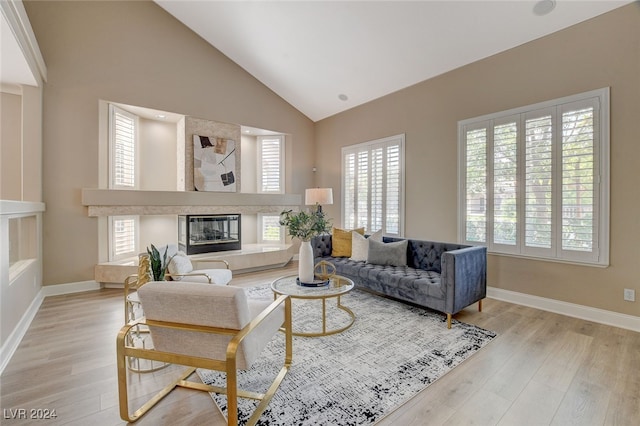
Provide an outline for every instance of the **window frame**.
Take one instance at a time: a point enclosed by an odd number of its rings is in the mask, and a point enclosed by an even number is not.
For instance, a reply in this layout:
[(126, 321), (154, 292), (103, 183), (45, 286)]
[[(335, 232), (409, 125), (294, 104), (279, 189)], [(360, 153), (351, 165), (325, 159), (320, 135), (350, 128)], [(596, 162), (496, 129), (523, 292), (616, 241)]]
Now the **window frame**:
[[(486, 245), (489, 253), (510, 256), (605, 267), (609, 265), (610, 177), (610, 116), (609, 87), (604, 88), (464, 120), (458, 121), (458, 239), (462, 244)], [(593, 107), (593, 158), (596, 163), (593, 168), (593, 245), (592, 251), (568, 250), (562, 247), (563, 218), (562, 205), (563, 143), (568, 143), (563, 132), (563, 114), (567, 111), (576, 111), (584, 106)], [(533, 118), (544, 114), (551, 114), (551, 171), (551, 227), (550, 248), (525, 246), (525, 175), (526, 123)], [(517, 117), (517, 167), (516, 198), (517, 202), (516, 231), (516, 246), (505, 246), (494, 242), (494, 184), (493, 175), (494, 145), (493, 134), (497, 125)], [(484, 241), (467, 240), (467, 147), (466, 138), (469, 131), (486, 128), (486, 201), (486, 232)]]
[[(393, 203), (398, 212), (397, 232), (390, 232), (388, 226), (389, 217), (386, 213), (388, 206), (388, 197), (386, 176), (388, 164), (383, 164), (382, 191), (380, 195), (382, 202), (381, 207), (381, 228), (385, 236), (404, 237), (405, 219), (405, 193), (406, 189), (405, 180), (405, 133), (343, 147), (341, 151), (341, 213), (342, 225), (347, 228), (357, 228), (364, 227), (366, 233), (373, 233), (380, 229), (370, 229), (372, 221), (371, 214), (371, 184), (372, 168), (369, 154), (367, 160), (367, 185), (368, 189), (366, 198), (367, 216), (366, 224), (358, 223), (357, 207), (353, 222), (347, 218), (348, 211), (346, 203), (351, 203), (348, 197), (353, 198), (353, 206), (361, 205), (357, 191), (353, 194), (347, 194), (347, 156), (352, 155), (358, 156), (364, 153), (371, 153), (373, 149), (381, 148), (386, 149), (394, 146), (398, 146), (398, 183), (399, 187), (397, 204)], [(354, 164), (354, 168), (358, 170), (358, 165)]]

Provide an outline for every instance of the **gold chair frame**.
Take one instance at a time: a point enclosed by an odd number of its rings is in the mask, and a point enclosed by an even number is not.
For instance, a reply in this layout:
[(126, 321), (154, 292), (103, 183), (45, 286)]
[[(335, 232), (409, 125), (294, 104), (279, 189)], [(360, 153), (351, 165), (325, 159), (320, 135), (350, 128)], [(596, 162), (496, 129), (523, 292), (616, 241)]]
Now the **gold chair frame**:
[[(134, 306), (140, 303), (131, 299), (132, 292), (137, 290), (145, 284), (152, 281), (152, 276), (150, 262), (148, 254), (143, 254), (139, 256), (138, 273), (127, 276), (124, 282), (124, 312), (125, 324), (133, 323), (137, 320), (134, 310)], [(149, 373), (159, 370), (168, 366), (170, 364), (164, 363), (157, 364), (151, 361), (148, 366), (142, 366), (139, 358), (128, 357), (128, 368), (132, 371), (138, 373)], [(129, 345), (133, 347), (135, 341), (141, 341), (144, 349), (146, 347), (146, 336), (150, 334), (148, 328), (140, 324), (136, 324), (127, 336)]]
[[(289, 296), (280, 296), (241, 330), (237, 330), (160, 321), (142, 320), (123, 326), (117, 336), (117, 363), (120, 415), (123, 420), (130, 422), (136, 421), (178, 386), (202, 391), (227, 394), (227, 414), (229, 426), (236, 426), (238, 422), (238, 397), (261, 400), (246, 425), (255, 425), (269, 403), (290, 368), (292, 359), (292, 327), (291, 300)], [(282, 330), (285, 335), (285, 357), (283, 366), (266, 392), (262, 394), (238, 389), (237, 376), (237, 355), (241, 342), (261, 324), (282, 303), (285, 307), (285, 318)], [(140, 323), (149, 326), (204, 333), (211, 333), (232, 336), (226, 351), (226, 360), (210, 359), (129, 346), (127, 335)], [(129, 412), (127, 357), (133, 357), (180, 365), (189, 366), (180, 376), (161, 390), (133, 413)], [(214, 370), (226, 373), (226, 387), (219, 387), (185, 380), (198, 368)]]

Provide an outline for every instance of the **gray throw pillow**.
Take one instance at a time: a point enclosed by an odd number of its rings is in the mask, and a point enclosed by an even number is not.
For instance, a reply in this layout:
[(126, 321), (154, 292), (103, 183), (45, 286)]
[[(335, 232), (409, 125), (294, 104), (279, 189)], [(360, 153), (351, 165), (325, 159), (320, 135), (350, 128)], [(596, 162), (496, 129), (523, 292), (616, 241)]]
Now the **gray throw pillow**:
[(367, 263), (380, 265), (403, 266), (407, 266), (407, 252), (408, 240), (404, 240), (396, 242), (385, 243), (376, 241), (370, 238), (368, 239), (369, 245)]

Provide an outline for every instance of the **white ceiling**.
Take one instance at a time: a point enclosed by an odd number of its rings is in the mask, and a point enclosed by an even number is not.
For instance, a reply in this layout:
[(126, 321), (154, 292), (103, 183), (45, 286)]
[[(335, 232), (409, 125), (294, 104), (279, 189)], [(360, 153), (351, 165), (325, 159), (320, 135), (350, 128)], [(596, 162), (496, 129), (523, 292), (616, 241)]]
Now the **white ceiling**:
[[(630, 3), (632, 0), (557, 0), (555, 9), (546, 16), (538, 16), (532, 12), (537, 1), (524, 0), (498, 1), (472, 0), (464, 1), (221, 1), (155, 0), (158, 4), (311, 119), (316, 121), (470, 63), (517, 46)], [(347, 95), (347, 100), (338, 99), (340, 95)]]

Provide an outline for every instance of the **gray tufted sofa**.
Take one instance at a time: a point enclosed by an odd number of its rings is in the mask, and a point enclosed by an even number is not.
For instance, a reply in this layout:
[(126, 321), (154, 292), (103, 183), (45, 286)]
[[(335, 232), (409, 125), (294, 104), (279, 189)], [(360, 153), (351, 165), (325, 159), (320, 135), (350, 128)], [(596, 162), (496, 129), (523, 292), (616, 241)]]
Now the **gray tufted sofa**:
[[(451, 316), (477, 301), (481, 310), (482, 299), (486, 297), (486, 247), (464, 245), (416, 240), (409, 239), (407, 247), (407, 267), (383, 266), (360, 261), (355, 261), (345, 257), (332, 257), (332, 235), (322, 235), (312, 239), (311, 243), (316, 263), (322, 260), (328, 261), (335, 265), (337, 273), (353, 280), (357, 287), (365, 288), (381, 294), (439, 311), (447, 314), (447, 327), (451, 328)], [(383, 242), (391, 242), (403, 240), (398, 238), (383, 237)]]

